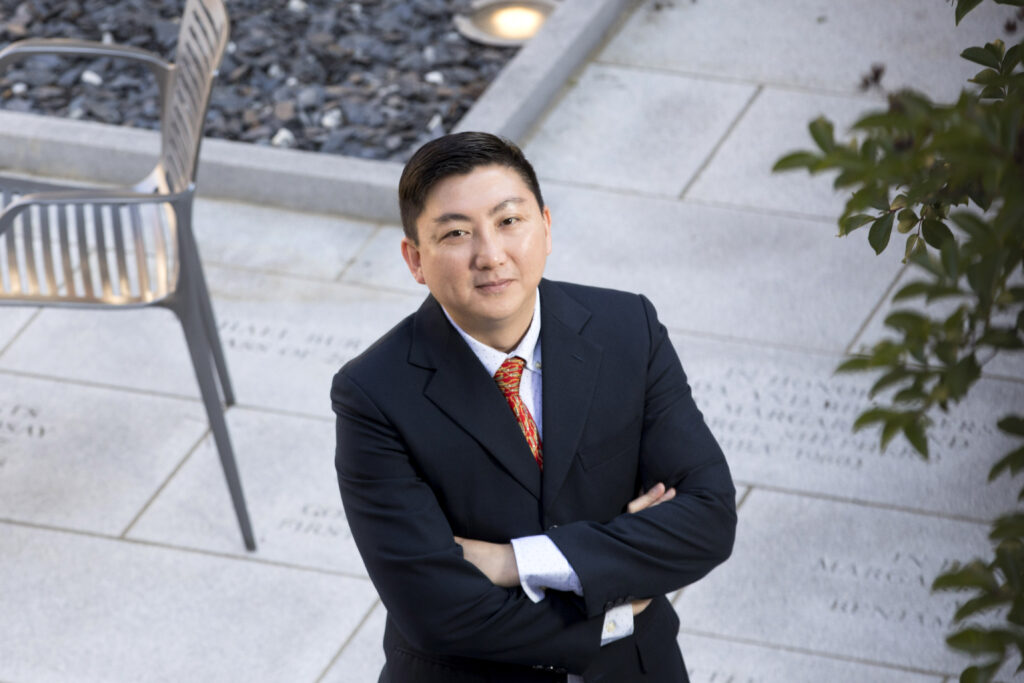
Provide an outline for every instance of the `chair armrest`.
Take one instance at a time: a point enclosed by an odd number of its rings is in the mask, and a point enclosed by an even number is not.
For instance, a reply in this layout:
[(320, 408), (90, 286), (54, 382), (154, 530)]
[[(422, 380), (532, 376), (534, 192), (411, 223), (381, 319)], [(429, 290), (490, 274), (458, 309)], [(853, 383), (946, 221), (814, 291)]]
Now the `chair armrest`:
[(174, 205), (191, 200), (194, 193), (194, 185), (190, 185), (187, 190), (177, 193), (139, 193), (121, 190), (88, 189), (33, 193), (24, 195), (12, 202), (0, 212), (0, 236), (11, 226), (18, 215), (34, 206), (46, 207), (55, 205), (66, 206), (100, 204), (160, 204), (169, 203)]
[(104, 44), (100, 42), (70, 39), (26, 39), (12, 43), (0, 51), (0, 71), (4, 70), (8, 65), (16, 61), (39, 55), (76, 56), (99, 58), (114, 58), (125, 59), (143, 64), (151, 70), (157, 79), (160, 90), (162, 94), (175, 67), (164, 59), (148, 51), (129, 46)]

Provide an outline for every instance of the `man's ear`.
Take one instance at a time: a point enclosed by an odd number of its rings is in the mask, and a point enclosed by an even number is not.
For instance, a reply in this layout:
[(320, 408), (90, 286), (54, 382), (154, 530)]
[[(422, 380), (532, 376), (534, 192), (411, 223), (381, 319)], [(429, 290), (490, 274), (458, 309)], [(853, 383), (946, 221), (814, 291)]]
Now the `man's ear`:
[(408, 237), (403, 237), (401, 244), (401, 249), (402, 255), (414, 279), (420, 284), (426, 284), (422, 273), (421, 258), (418, 246)]
[(546, 204), (542, 211), (542, 217), (544, 224), (546, 243), (546, 253), (550, 255), (552, 248), (551, 225), (551, 214), (548, 206)]

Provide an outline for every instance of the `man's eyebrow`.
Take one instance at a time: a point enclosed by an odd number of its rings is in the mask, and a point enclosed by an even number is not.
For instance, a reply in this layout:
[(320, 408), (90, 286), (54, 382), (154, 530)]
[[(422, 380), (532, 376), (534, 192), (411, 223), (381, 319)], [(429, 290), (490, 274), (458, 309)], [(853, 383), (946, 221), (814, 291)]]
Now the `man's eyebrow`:
[(450, 212), (441, 215), (433, 220), (434, 225), (438, 225), (450, 222), (463, 221), (470, 221), (469, 217), (463, 214)]
[[(469, 221), (470, 219), (467, 215), (455, 212), (449, 212), (441, 215), (433, 220), (434, 225), (438, 225), (450, 222)], [(492, 216), (500, 212), (510, 205), (520, 204), (526, 201), (524, 198), (516, 197), (512, 197), (502, 201), (489, 211), (488, 215)]]
[(501, 202), (489, 211), (489, 215), (493, 216), (503, 210), (509, 205), (516, 204), (520, 204), (526, 201), (525, 199), (518, 197), (511, 197)]

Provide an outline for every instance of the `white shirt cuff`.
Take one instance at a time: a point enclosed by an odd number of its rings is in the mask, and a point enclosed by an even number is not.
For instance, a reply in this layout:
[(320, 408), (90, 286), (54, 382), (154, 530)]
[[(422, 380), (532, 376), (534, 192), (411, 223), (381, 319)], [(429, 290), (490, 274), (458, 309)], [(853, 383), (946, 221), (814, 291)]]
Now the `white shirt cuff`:
[(608, 610), (605, 614), (604, 625), (602, 630), (601, 645), (602, 647), (610, 643), (626, 637), (632, 635), (634, 628), (634, 621), (632, 609), (632, 604), (628, 602)]
[(511, 539), (513, 549), (522, 588), (528, 597), (534, 602), (540, 602), (544, 597), (544, 590), (548, 588), (561, 591), (572, 592), (582, 596), (582, 587), (578, 577), (566, 558), (554, 542), (545, 534)]

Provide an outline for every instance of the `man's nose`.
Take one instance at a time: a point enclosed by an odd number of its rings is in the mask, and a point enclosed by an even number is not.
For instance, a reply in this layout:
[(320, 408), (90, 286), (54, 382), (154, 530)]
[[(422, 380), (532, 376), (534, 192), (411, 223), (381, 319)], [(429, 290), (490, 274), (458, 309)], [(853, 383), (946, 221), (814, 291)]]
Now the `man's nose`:
[(493, 230), (483, 229), (476, 232), (474, 263), (477, 268), (484, 269), (490, 269), (501, 265), (505, 259), (505, 249), (500, 237)]

